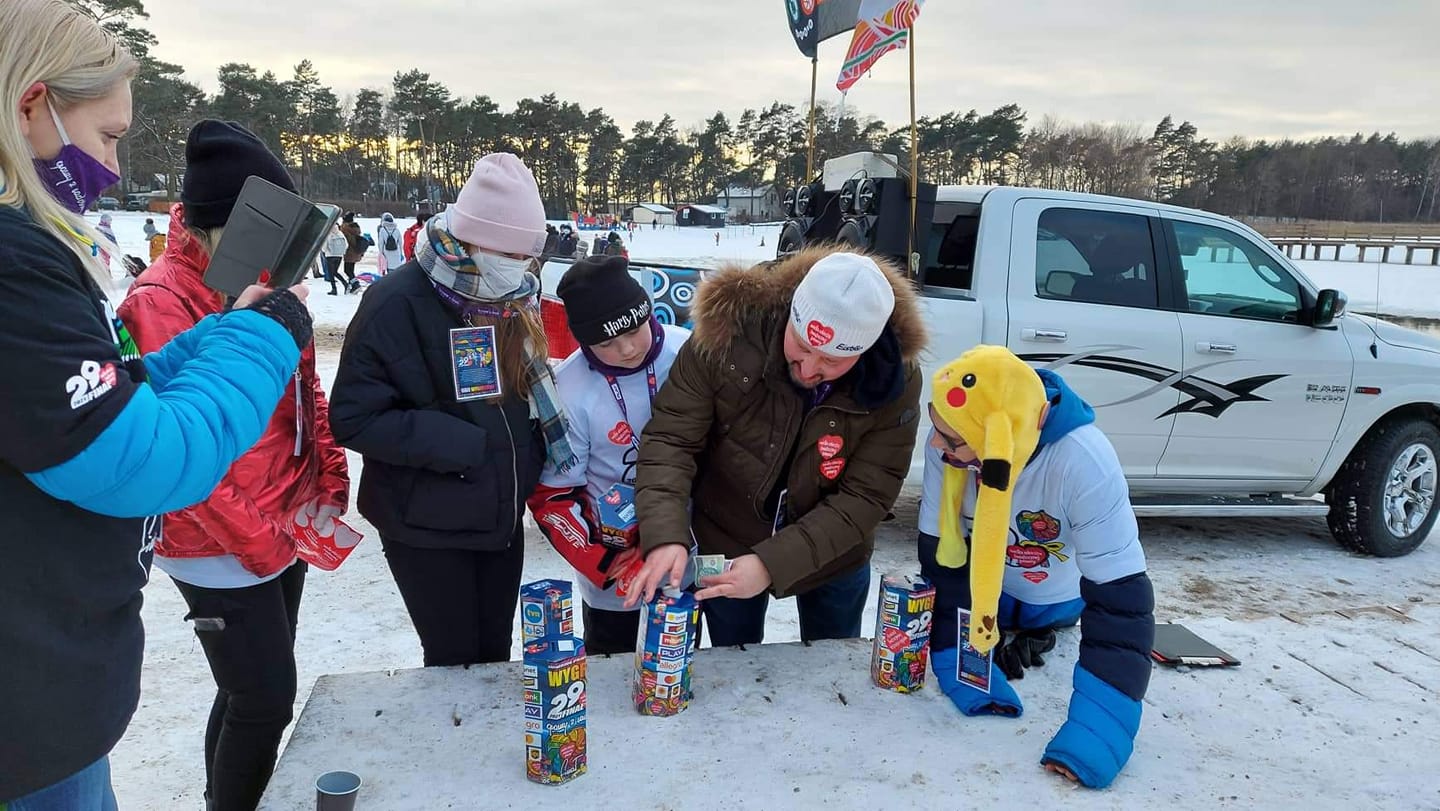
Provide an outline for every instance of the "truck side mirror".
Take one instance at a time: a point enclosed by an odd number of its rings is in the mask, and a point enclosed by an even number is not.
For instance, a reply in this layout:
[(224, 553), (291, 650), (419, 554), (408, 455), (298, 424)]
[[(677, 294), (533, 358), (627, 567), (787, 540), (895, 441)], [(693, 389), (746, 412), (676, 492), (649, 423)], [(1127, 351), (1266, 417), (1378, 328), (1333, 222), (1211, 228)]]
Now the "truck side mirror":
[(1316, 328), (1329, 326), (1344, 313), (1348, 299), (1343, 292), (1333, 289), (1324, 289), (1319, 292), (1312, 313), (1311, 326)]

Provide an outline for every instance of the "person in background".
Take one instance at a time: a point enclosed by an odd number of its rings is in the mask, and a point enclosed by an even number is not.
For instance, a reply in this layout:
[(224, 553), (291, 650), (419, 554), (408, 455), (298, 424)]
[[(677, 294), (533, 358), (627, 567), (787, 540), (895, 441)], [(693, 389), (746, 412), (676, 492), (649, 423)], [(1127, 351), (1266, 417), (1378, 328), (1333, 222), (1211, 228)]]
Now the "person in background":
[(578, 248), (578, 238), (573, 229), (566, 225), (562, 225), (559, 231), (559, 237), (557, 243), (557, 255), (564, 258), (573, 258)]
[(375, 237), (377, 244), (379, 267), (379, 273), (383, 276), (391, 270), (398, 269), (405, 261), (401, 244), (403, 235), (395, 221), (393, 215), (387, 212), (382, 215), (381, 222), (377, 227)]
[(425, 225), (432, 215), (427, 212), (417, 214), (415, 222), (404, 231), (403, 248), (404, 259), (408, 262), (415, 260), (417, 238), (424, 232)]
[(144, 224), (143, 230), (145, 237), (148, 241), (159, 233), (153, 218), (146, 218)]
[(154, 262), (162, 255), (166, 245), (166, 238), (165, 234), (161, 233), (156, 229), (152, 220), (147, 219), (148, 228), (147, 235), (147, 239), (149, 246), (149, 254), (150, 262)]
[(426, 667), (508, 661), (524, 555), (524, 509), (547, 461), (562, 473), (578, 465), (547, 359), (545, 335), (538, 308), (539, 281), (533, 273), (544, 243), (545, 214), (535, 178), (516, 155), (490, 154), (479, 160), (454, 204), (428, 222), (415, 259), (370, 286), (347, 331), (331, 401), (331, 427), (338, 442), (365, 457), (357, 506), (378, 531), (387, 561), (421, 642)]
[(257, 440), (296, 369), (312, 328), (302, 290), (247, 289), (228, 312), (204, 319), (155, 353), (143, 357), (104, 295), (110, 279), (98, 260), (99, 235), (82, 214), (118, 178), (117, 142), (131, 126), (131, 82), (139, 67), (117, 39), (82, 10), (62, 0), (6, 0), (0, 7), (0, 371), (5, 380), (25, 382), (0, 388), (0, 560), (0, 731), (0, 805), (15, 811), (114, 811), (107, 755), (123, 734), (138, 704), (144, 640), (140, 609), (154, 544), (162, 537), (162, 514), (204, 501), (235, 460)]
[(349, 248), (349, 241), (337, 222), (326, 239), (322, 251), (322, 261), (324, 280), (331, 286), (328, 295), (338, 295), (337, 284), (344, 256)]
[[(557, 387), (570, 421), (569, 441), (579, 463), (563, 474), (548, 464), (529, 503), (538, 525), (563, 558), (587, 552), (575, 543), (583, 538), (587, 546), (601, 546), (601, 527), (597, 518), (599, 500), (616, 484), (634, 485), (641, 432), (650, 418), (652, 400), (666, 381), (671, 365), (690, 332), (678, 326), (662, 326), (653, 314), (649, 295), (630, 275), (628, 261), (618, 257), (593, 257), (580, 260), (562, 277), (557, 292), (564, 304), (569, 327), (581, 347), (556, 368)], [(621, 591), (640, 563), (638, 546), (609, 555), (609, 565), (601, 568), (577, 566), (576, 586), (581, 596), (586, 651), (593, 655), (633, 652), (637, 641), (639, 610), (625, 608)]]
[(344, 214), (339, 229), (347, 241), (347, 249), (343, 257), (342, 269), (346, 280), (346, 289), (348, 293), (357, 293), (360, 289), (360, 283), (356, 276), (355, 269), (356, 265), (363, 257), (368, 248), (368, 244), (359, 224), (355, 222), (357, 213), (352, 211)]
[(544, 257), (548, 257), (555, 254), (559, 243), (559, 234), (554, 225), (546, 223), (546, 235), (544, 249), (542, 255), (542, 264)]
[(100, 255), (102, 262), (107, 269), (110, 267), (110, 260), (111, 256), (109, 248), (118, 248), (118, 242), (113, 230), (113, 218), (109, 212), (100, 214), (97, 230), (106, 241), (101, 244)]
[[(335, 444), (328, 425), (328, 406), (316, 371), (313, 341), (305, 344), (298, 367), (259, 441), (237, 460), (211, 496), (203, 503), (166, 515), (166, 533), (155, 549), (155, 565), (171, 577), (184, 599), (217, 688), (204, 738), (205, 796), (214, 811), (254, 810), (268, 781), (282, 735), (290, 721), (297, 688), (294, 640), (307, 566), (296, 558), (294, 519), (301, 510), (324, 524), (345, 513), (350, 496), (346, 456)], [(186, 166), (180, 202), (171, 209), (171, 236), (165, 255), (141, 275), (118, 310), (141, 352), (157, 351), (203, 319), (224, 310), (223, 295), (205, 286), (203, 275), (247, 178), (255, 175), (293, 193), (296, 189), (285, 167), (254, 134), (235, 123), (203, 119), (192, 128), (186, 144)]]

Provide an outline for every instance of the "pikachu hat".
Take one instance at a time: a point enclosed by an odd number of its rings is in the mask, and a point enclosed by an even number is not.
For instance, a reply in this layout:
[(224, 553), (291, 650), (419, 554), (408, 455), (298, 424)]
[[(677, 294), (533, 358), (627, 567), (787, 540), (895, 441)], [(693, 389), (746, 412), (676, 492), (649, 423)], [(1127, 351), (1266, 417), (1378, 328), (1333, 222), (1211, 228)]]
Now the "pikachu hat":
[[(1004, 346), (978, 345), (938, 371), (932, 380), (932, 405), (936, 412), (978, 456), (980, 468), (978, 492), (972, 536), (968, 539), (972, 604), (969, 644), (982, 653), (990, 651), (1000, 640), (997, 613), (1003, 578), (1013, 489), (1022, 469), (1038, 446), (1041, 420), (1047, 400), (1043, 383), (1034, 370)], [(936, 562), (951, 569), (964, 566), (967, 560), (967, 544), (960, 517), (968, 470), (946, 465), (940, 507), (940, 536)]]

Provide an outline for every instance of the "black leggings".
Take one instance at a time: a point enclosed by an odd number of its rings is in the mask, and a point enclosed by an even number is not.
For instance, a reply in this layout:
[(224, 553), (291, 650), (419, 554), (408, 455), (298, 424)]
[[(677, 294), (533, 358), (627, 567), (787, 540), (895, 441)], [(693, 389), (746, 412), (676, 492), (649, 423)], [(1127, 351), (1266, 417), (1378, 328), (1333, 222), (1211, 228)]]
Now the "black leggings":
[(297, 561), (277, 578), (259, 585), (234, 589), (211, 589), (174, 581), (190, 609), (186, 619), (195, 621), (196, 631), (217, 687), (205, 735), (206, 797), (214, 811), (251, 810), (256, 807), (273, 771), (282, 734), (292, 719), (297, 687), (294, 639), (307, 565)]
[(385, 557), (422, 644), (424, 666), (447, 666), (510, 661), (514, 622), (524, 558), (523, 531), (516, 531), (507, 549), (496, 551), (416, 548), (381, 537)]

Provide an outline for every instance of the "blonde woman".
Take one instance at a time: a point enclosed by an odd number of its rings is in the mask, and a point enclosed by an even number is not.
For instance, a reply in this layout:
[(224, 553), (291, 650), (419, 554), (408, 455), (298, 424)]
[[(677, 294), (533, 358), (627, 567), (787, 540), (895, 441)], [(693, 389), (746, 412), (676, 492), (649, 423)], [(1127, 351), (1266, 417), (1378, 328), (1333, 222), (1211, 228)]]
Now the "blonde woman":
[(416, 258), (375, 283), (366, 294), (348, 330), (331, 399), (331, 426), (337, 442), (365, 457), (357, 506), (380, 534), (386, 558), (420, 638), (426, 667), (507, 661), (523, 560), (523, 512), (548, 457), (559, 472), (577, 463), (566, 438), (567, 423), (557, 401), (537, 306), (539, 284), (533, 272), (545, 238), (545, 216), (536, 181), (516, 155), (497, 154), (481, 158), (454, 205), (430, 220), (419, 238)]
[(154, 544), (162, 536), (159, 515), (204, 500), (235, 459), (257, 440), (294, 371), (312, 326), (299, 294), (250, 288), (230, 312), (206, 319), (143, 359), (104, 296), (109, 274), (99, 263), (99, 236), (80, 214), (118, 175), (116, 144), (129, 128), (135, 61), (95, 22), (63, 0), (7, 0), (0, 4), (0, 377), (8, 382), (0, 391), (0, 560), (0, 731), (0, 806), (13, 811), (101, 811), (114, 808), (107, 754), (123, 733), (138, 703), (143, 637), (139, 611)]

